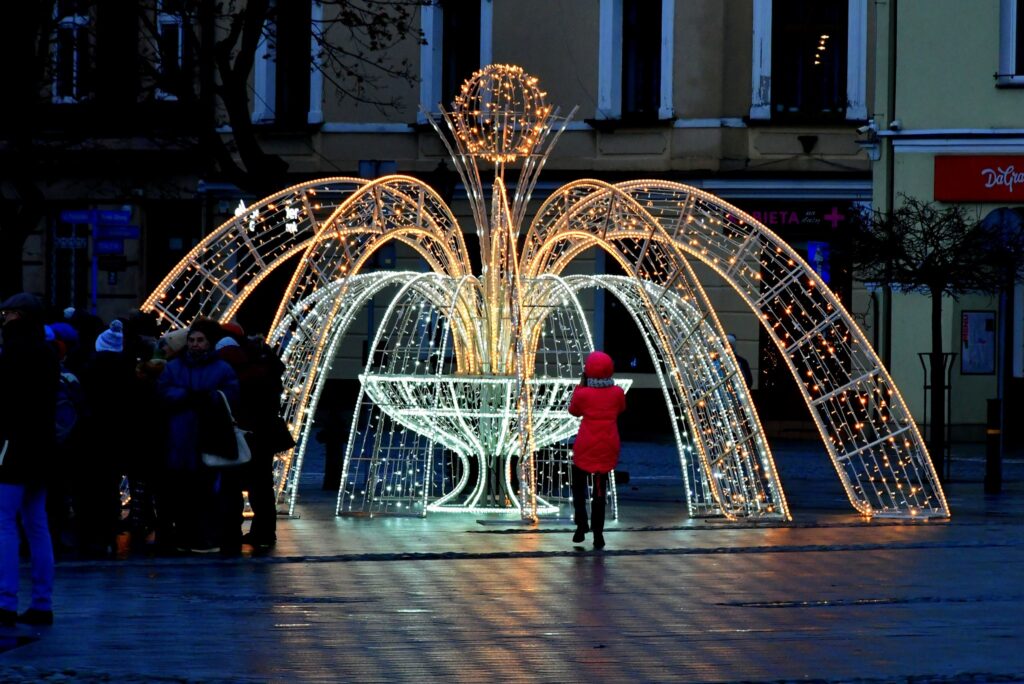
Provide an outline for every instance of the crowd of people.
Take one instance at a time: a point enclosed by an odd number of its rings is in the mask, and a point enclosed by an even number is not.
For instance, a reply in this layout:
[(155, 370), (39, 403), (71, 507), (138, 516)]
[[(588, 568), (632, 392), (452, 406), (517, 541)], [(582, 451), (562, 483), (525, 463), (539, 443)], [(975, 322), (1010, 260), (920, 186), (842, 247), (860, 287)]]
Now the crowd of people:
[[(35, 458), (44, 462), (47, 518), (53, 547), (58, 557), (85, 558), (108, 557), (135, 546), (156, 553), (240, 553), (244, 543), (265, 550), (276, 542), (276, 509), (273, 468), (274, 455), (294, 444), (280, 413), (282, 362), (261, 337), (247, 335), (240, 325), (199, 318), (188, 328), (161, 334), (154, 316), (139, 311), (105, 322), (91, 314), (71, 307), (48, 317), (30, 294), (13, 303), (24, 308), (19, 320), (37, 328), (58, 364), (52, 447), (33, 449)], [(205, 465), (200, 454), (231, 417), (250, 435), (251, 460), (241, 466), (212, 468)], [(243, 538), (243, 492), (247, 492), (252, 518), (248, 534)], [(2, 330), (6, 355), (8, 328)]]
[[(273, 463), (274, 455), (295, 445), (280, 412), (284, 364), (260, 336), (248, 336), (239, 325), (200, 318), (186, 328), (159, 334), (156, 318), (139, 310), (105, 323), (92, 314), (69, 308), (47, 317), (38, 298), (22, 292), (0, 303), (0, 376), (4, 383), (0, 393), (0, 626), (16, 623), (51, 624), (54, 557), (110, 557), (127, 545), (165, 553), (241, 553), (244, 544), (266, 550), (276, 543), (276, 504)], [(574, 392), (568, 412), (582, 418), (573, 458), (574, 543), (580, 543), (591, 532), (595, 548), (604, 547), (603, 529), (608, 474), (618, 460), (619, 440), (615, 421), (625, 407), (623, 391), (614, 384), (612, 359), (601, 351), (588, 355), (580, 385)], [(32, 597), (28, 610), (18, 614), (18, 564), (23, 545), (28, 547), (32, 568)], [(235, 425), (249, 433), (242, 449), (235, 449), (236, 464), (223, 464), (225, 441), (236, 447)], [(247, 492), (253, 517), (247, 535), (243, 536), (243, 492)], [(127, 481), (131, 505), (125, 514), (123, 482)], [(209, 453), (219, 454), (220, 463), (213, 467)]]

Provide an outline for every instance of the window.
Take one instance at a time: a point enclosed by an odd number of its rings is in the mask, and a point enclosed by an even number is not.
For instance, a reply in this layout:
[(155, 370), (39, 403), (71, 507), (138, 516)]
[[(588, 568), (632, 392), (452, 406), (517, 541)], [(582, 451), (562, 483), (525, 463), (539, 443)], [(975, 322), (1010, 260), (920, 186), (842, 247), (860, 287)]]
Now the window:
[(480, 58), (480, 0), (441, 0), (442, 26), (441, 102), (448, 106), (458, 92), (462, 83), (481, 67)]
[(395, 174), (397, 171), (397, 162), (393, 160), (360, 160), (358, 164), (358, 173), (360, 178), (371, 179), (375, 179), (386, 175)]
[(1024, 75), (1024, 4), (1019, 0), (1015, 3), (1014, 12), (1015, 16), (1013, 22), (1015, 41), (1015, 46), (1013, 51), (1014, 61), (1014, 73), (1017, 75)]
[(1024, 0), (1001, 0), (1000, 9), (1000, 42), (999, 71), (996, 77), (998, 86), (1024, 87)]
[(638, 0), (624, 0), (622, 8), (622, 102), (621, 113), (623, 117), (647, 117), (657, 120), (660, 103), (661, 59), (660, 41), (652, 40), (651, 36), (660, 35), (662, 19), (661, 3)]
[(284, 127), (303, 127), (310, 122), (313, 64), (312, 56), (313, 2), (272, 2), (267, 26), (256, 56), (255, 91), (253, 121), (264, 123), (275, 123)]
[(425, 42), (421, 49), (421, 106), (428, 111), (437, 111), (438, 103), (448, 109), (461, 84), (476, 71), (491, 61), (491, 30), (493, 11), (492, 0), (436, 0), (433, 4), (423, 7), (421, 11), (422, 28)]
[(674, 14), (674, 0), (600, 0), (600, 33), (597, 119), (655, 120), (671, 118), (673, 114), (672, 97), (672, 73)]
[(56, 26), (52, 48), (53, 69), (52, 100), (56, 103), (75, 103), (85, 100), (91, 93), (92, 52), (91, 45), (91, 35), (92, 23), (88, 11), (88, 3), (84, 0), (58, 0), (54, 6), (54, 18)]
[(866, 119), (867, 0), (822, 0), (800, 2), (764, 0), (754, 0), (751, 119), (832, 121)]
[(310, 95), (311, 49), (311, 26), (312, 18), (310, 2), (279, 2), (277, 6), (276, 47), (276, 80), (275, 119), (278, 124), (290, 127), (301, 127), (307, 125)]
[(156, 24), (157, 34), (157, 56), (160, 84), (156, 94), (159, 99), (172, 100), (176, 99), (182, 75), (187, 19), (182, 0), (162, 0), (159, 4)]
[(773, 73), (784, 74), (785, 78), (773, 79), (771, 95), (771, 109), (773, 117), (799, 116), (804, 117), (844, 117), (846, 105), (846, 72), (847, 4), (845, 0), (820, 0), (813, 3), (780, 2), (773, 5), (772, 28), (772, 57)]

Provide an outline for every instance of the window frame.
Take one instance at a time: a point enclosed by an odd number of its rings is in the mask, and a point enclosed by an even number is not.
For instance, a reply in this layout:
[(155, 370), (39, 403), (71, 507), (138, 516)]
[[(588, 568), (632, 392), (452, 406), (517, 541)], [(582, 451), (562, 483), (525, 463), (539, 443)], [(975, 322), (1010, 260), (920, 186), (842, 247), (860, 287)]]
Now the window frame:
[[(250, 118), (253, 123), (264, 125), (276, 123), (277, 86), (277, 72), (275, 56), (275, 50), (270, 44), (268, 36), (270, 31), (268, 26), (263, 32), (255, 52), (253, 70), (253, 103)], [(324, 119), (323, 105), (324, 77), (321, 70), (322, 60), (317, 43), (317, 37), (322, 31), (324, 10), (323, 3), (313, 0), (309, 0), (311, 4), (310, 60), (311, 65), (307, 114), (307, 124), (316, 125), (323, 123)], [(271, 5), (276, 5), (278, 0), (271, 0)]]
[[(86, 39), (92, 27), (92, 17), (86, 14), (71, 14), (60, 17), (60, 2), (54, 2), (53, 9), (54, 29), (50, 48), (52, 73), (51, 92), (51, 103), (56, 104), (77, 104), (88, 100), (91, 94), (82, 92), (82, 69), (81, 62), (83, 58), (79, 49), (79, 32), (86, 31)], [(72, 58), (70, 95), (60, 94), (60, 79), (62, 52), (60, 45), (61, 31), (71, 31), (73, 38), (70, 58)], [(90, 56), (86, 55), (85, 60)]]
[[(437, 114), (442, 94), (444, 61), (443, 56), (443, 8), (434, 2), (421, 8), (421, 25), (424, 41), (420, 48), (420, 109), (417, 113), (417, 123), (425, 125), (428, 121), (424, 110), (432, 114)], [(481, 66), (489, 65), (493, 58), (493, 0), (480, 0), (480, 48), (479, 62)]]
[(1018, 28), (1024, 18), (1024, 2), (1020, 0), (1000, 0), (1000, 13), (999, 70), (996, 76), (996, 87), (1024, 87), (1024, 54), (1019, 61), (1017, 57), (1019, 42), (1024, 40), (1024, 35), (1019, 35)]
[[(599, 51), (597, 108), (594, 118), (600, 120), (618, 120), (622, 118), (623, 10), (623, 0), (601, 0), (599, 10)], [(661, 64), (658, 120), (674, 119), (673, 92), (675, 0), (661, 0), (660, 60)]]
[[(867, 120), (867, 67), (868, 7), (867, 0), (847, 0), (848, 6), (847, 29), (847, 69), (846, 82), (847, 102), (845, 121)], [(771, 105), (772, 49), (772, 5), (774, 0), (753, 0), (753, 47), (752, 52), (750, 120), (768, 121), (772, 119)]]
[[(162, 39), (166, 27), (173, 26), (177, 34), (177, 69), (182, 70), (184, 62), (183, 57), (185, 44), (184, 39), (184, 32), (185, 24), (183, 15), (164, 11), (165, 0), (159, 0), (156, 21), (158, 39), (156, 56), (159, 70), (162, 75), (166, 75), (164, 64), (164, 54), (162, 49), (163, 43)], [(158, 100), (169, 101), (175, 101), (179, 98), (175, 94), (156, 88), (155, 96)]]

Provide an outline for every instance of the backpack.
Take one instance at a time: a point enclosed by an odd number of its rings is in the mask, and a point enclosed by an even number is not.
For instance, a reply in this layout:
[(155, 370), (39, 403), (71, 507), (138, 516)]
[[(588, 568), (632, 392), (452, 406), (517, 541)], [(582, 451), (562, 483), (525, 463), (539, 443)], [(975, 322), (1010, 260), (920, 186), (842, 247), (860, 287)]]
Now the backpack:
[(74, 374), (63, 369), (60, 375), (56, 398), (55, 430), (57, 444), (62, 445), (68, 442), (78, 422), (82, 405), (84, 401), (84, 394), (78, 379)]

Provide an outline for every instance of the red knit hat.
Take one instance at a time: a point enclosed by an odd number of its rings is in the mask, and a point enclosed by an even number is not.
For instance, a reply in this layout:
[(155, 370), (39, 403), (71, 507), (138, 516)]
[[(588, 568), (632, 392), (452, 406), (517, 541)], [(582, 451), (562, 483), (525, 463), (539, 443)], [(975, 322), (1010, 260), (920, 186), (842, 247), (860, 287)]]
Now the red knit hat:
[(230, 322), (221, 324), (222, 329), (227, 333), (236, 338), (244, 338), (245, 334), (244, 329), (238, 324), (234, 322)]
[(584, 370), (588, 378), (600, 379), (612, 377), (614, 370), (614, 363), (612, 357), (601, 351), (594, 351), (589, 354), (585, 360)]

